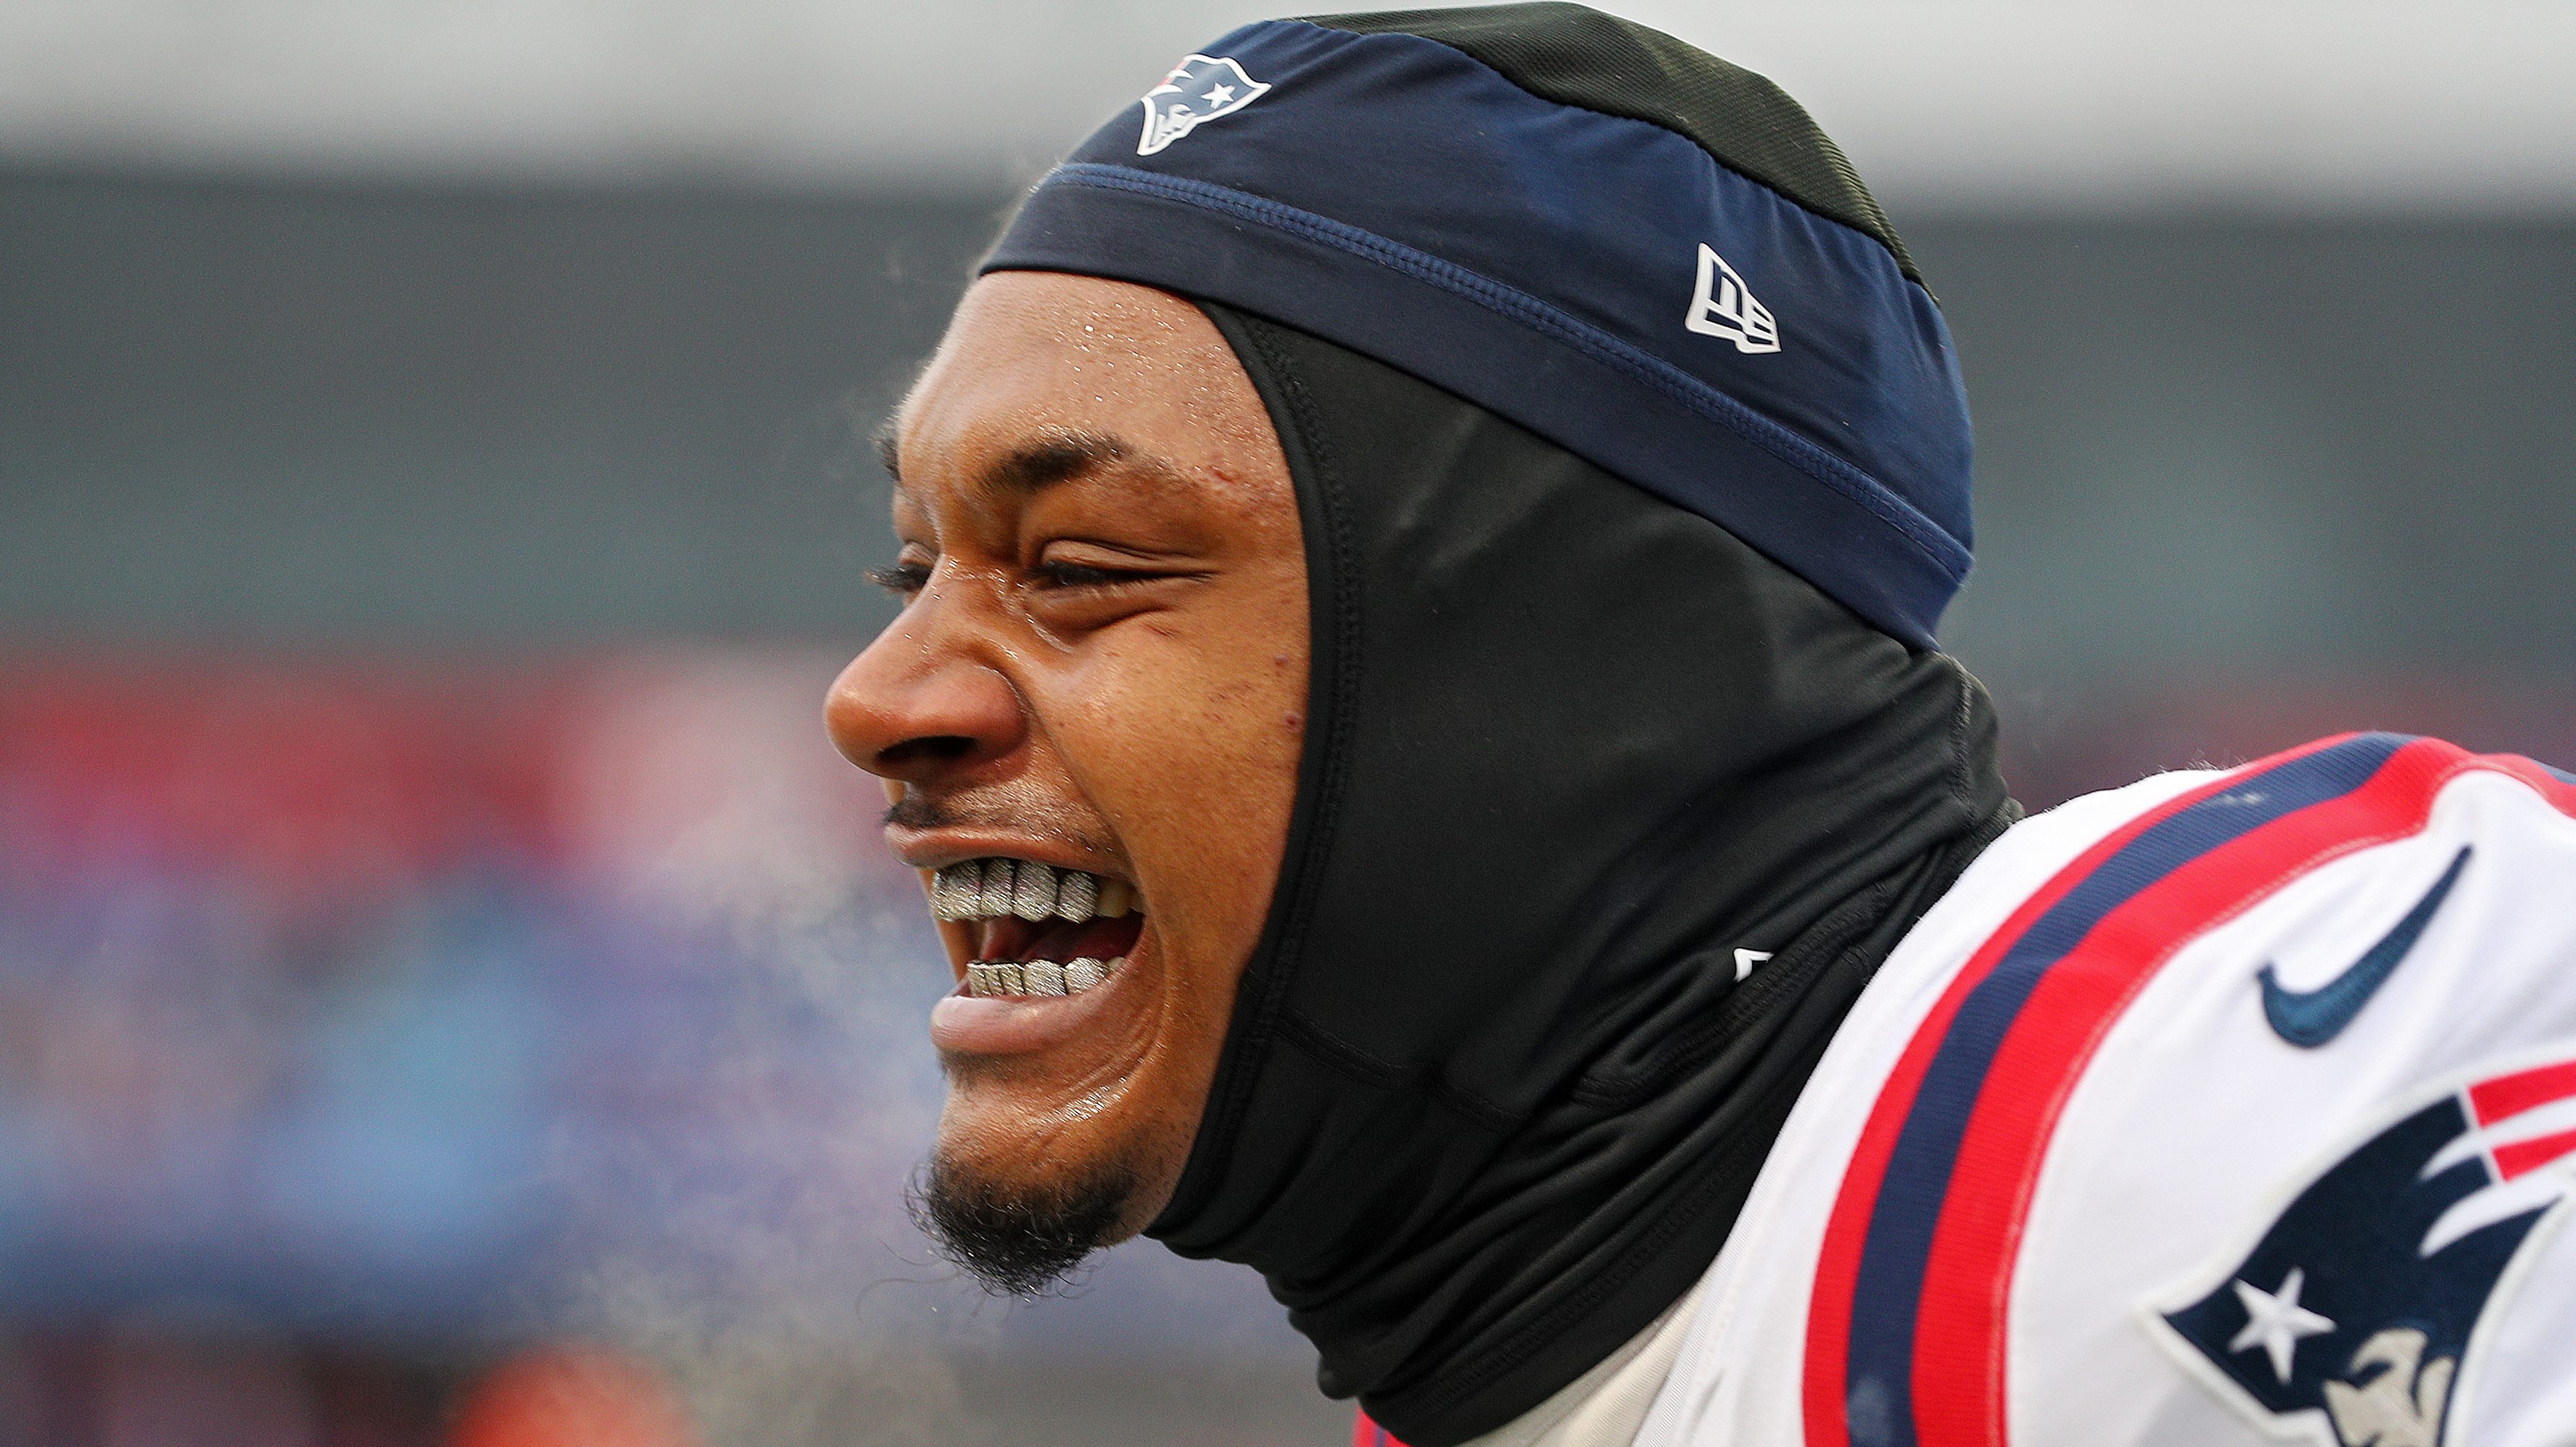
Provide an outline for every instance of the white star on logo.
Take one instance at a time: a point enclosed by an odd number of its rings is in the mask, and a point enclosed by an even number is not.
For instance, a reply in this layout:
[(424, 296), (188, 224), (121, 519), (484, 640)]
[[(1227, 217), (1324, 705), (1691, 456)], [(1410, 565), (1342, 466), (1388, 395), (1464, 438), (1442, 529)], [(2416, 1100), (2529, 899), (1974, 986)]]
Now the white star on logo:
[(2269, 1294), (2240, 1279), (2232, 1286), (2249, 1319), (2245, 1327), (2230, 1341), (2229, 1350), (2237, 1353), (2259, 1344), (2267, 1354), (2281, 1383), (2290, 1379), (2292, 1361), (2298, 1339), (2335, 1331), (2334, 1321), (2298, 1305), (2304, 1282), (2304, 1268), (2292, 1268), (2277, 1291)]
[(1202, 98), (1214, 106), (1223, 106), (1233, 99), (1234, 91), (1232, 87), (1220, 84), (1204, 94)]

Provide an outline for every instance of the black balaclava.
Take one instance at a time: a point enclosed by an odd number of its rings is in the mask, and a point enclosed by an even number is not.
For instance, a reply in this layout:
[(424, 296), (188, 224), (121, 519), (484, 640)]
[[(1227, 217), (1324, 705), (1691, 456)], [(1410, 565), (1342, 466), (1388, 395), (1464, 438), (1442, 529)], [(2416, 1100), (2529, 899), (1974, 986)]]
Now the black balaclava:
[[(1647, 1325), (1707, 1269), (1826, 1039), (1898, 938), (2009, 819), (1987, 695), (1949, 656), (1907, 647), (1719, 528), (1482, 409), (1369, 358), (1278, 324), (1206, 304), (1263, 395), (1298, 486), (1311, 598), (1313, 672), (1300, 792), (1271, 921), (1247, 973), (1207, 1114), (1177, 1194), (1149, 1232), (1181, 1253), (1253, 1264), (1322, 1354), (1320, 1381), (1416, 1447), (1461, 1442), (1533, 1408)], [(1739, 979), (1738, 950), (1769, 954)]]
[(1190, 55), (1037, 185), (983, 265), (1136, 281), (1200, 300), (1263, 395), (1295, 477), (1305, 530), (1314, 660), (1300, 790), (1271, 919), (1247, 971), (1204, 1121), (1175, 1196), (1149, 1231), (1181, 1252), (1255, 1265), (1322, 1355), (1321, 1381), (1416, 1447), (1463, 1442), (1539, 1404), (1649, 1324), (1707, 1269), (1828, 1037), (1898, 938), (2008, 819), (1987, 698), (1933, 638), (1970, 562), (1971, 436), (1948, 329), (1903, 244), (1831, 140), (1771, 82), (1663, 35), (1571, 3), (1257, 21)]

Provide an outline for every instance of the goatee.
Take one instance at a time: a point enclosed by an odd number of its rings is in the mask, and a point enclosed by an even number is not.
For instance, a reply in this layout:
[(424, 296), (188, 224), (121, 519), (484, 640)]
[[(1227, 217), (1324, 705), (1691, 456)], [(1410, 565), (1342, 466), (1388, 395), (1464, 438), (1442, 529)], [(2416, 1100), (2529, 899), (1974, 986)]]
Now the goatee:
[(1003, 1183), (937, 1154), (929, 1161), (907, 1193), (907, 1204), (916, 1224), (931, 1238), (939, 1255), (978, 1278), (993, 1293), (1025, 1298), (1039, 1297), (1068, 1278), (1086, 1257), (1112, 1240), (1136, 1186), (1136, 1174), (1122, 1166), (1106, 1166), (1084, 1177), (1035, 1187)]

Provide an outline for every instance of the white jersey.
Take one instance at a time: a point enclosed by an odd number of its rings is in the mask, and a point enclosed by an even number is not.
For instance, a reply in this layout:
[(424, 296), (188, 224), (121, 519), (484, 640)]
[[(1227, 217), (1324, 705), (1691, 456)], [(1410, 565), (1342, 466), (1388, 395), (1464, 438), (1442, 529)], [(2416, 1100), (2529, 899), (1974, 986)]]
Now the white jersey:
[(1646, 1447), (2257, 1447), (2568, 1447), (2576, 1442), (2576, 1232), (2562, 1231), (2576, 1160), (2576, 779), (2517, 758), (2473, 756), (2437, 741), (2370, 735), (2334, 739), (2235, 771), (2170, 774), (2069, 804), (2009, 830), (1909, 934), (1854, 1008), (1798, 1102), (1699, 1298), (1686, 1338), (1636, 1441)]

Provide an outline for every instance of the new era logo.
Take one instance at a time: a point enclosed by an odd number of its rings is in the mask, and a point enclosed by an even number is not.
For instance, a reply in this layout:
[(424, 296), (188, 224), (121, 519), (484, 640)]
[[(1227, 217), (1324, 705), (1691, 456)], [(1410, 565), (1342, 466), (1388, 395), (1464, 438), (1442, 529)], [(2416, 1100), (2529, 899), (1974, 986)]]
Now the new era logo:
[(1752, 295), (1742, 276), (1710, 246), (1699, 244), (1695, 293), (1684, 323), (1691, 332), (1731, 340), (1742, 354), (1769, 353), (1781, 350), (1780, 334), (1772, 313)]
[(1238, 112), (1272, 87), (1252, 79), (1233, 58), (1190, 54), (1166, 76), (1165, 81), (1141, 97), (1145, 115), (1137, 155), (1153, 155), (1184, 136), (1201, 123)]

